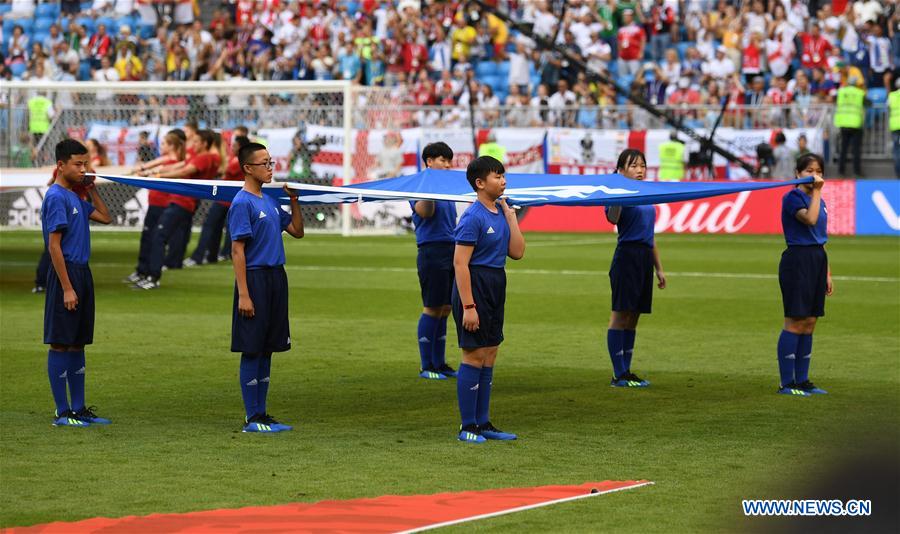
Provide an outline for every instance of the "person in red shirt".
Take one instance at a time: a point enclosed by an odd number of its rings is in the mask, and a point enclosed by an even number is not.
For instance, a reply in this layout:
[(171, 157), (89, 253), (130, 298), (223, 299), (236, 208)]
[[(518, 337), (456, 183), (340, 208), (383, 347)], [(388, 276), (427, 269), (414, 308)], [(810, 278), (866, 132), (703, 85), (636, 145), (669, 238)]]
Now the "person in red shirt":
[(635, 76), (639, 72), (644, 54), (644, 50), (647, 40), (646, 34), (643, 28), (634, 23), (634, 15), (632, 10), (626, 9), (622, 14), (622, 26), (619, 28), (617, 36), (619, 63), (619, 74)]
[(832, 46), (825, 37), (820, 34), (820, 29), (816, 20), (810, 22), (809, 33), (805, 32), (800, 35), (802, 52), (801, 55), (801, 66), (808, 71), (815, 68), (819, 68), (828, 69), (827, 59), (831, 52)]
[(406, 40), (401, 48), (402, 69), (408, 74), (412, 74), (417, 72), (424, 68), (427, 64), (428, 56), (428, 51), (426, 46), (422, 43), (415, 40)]
[[(197, 246), (189, 258), (184, 261), (184, 267), (191, 267), (208, 263), (215, 263), (219, 260), (220, 246), (223, 231), (230, 202), (216, 201), (211, 206), (203, 225)], [(234, 137), (231, 147), (231, 156), (225, 169), (224, 180), (235, 181), (242, 181), (244, 176), (238, 161), (237, 155), (240, 149), (250, 143), (249, 137), (242, 135)], [(223, 250), (223, 256), (230, 256), (230, 238), (226, 239), (227, 250)]]
[[(150, 255), (149, 275), (136, 284), (136, 288), (149, 290), (159, 288), (166, 244), (179, 232), (183, 233), (185, 226), (190, 226), (198, 203), (197, 199), (181, 195), (170, 194), (168, 207), (162, 212), (152, 243)], [(193, 140), (194, 155), (183, 164), (175, 168), (163, 167), (153, 174), (154, 177), (181, 178), (207, 180), (213, 179), (219, 174), (222, 158), (216, 144), (217, 134), (210, 130), (200, 130)]]
[(91, 36), (88, 42), (88, 46), (91, 63), (92, 68), (97, 69), (101, 68), (101, 58), (108, 55), (112, 42), (111, 38), (107, 33), (107, 29), (105, 24), (97, 24), (97, 30), (95, 34)]
[[(122, 281), (128, 283), (136, 283), (150, 275), (149, 266), (153, 237), (158, 225), (160, 217), (169, 204), (169, 194), (155, 190), (148, 190), (148, 208), (144, 219), (139, 248), (138, 261), (134, 271)], [(132, 169), (131, 174), (145, 174), (148, 170), (161, 167), (174, 165), (185, 160), (185, 133), (179, 129), (169, 131), (165, 136), (161, 144), (161, 156), (153, 160), (141, 164)]]

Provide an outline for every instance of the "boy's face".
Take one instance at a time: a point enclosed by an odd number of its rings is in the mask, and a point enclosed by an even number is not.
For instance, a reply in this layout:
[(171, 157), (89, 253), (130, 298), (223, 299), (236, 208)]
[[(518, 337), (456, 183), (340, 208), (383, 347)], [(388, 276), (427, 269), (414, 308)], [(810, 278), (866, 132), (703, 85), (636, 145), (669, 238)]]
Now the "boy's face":
[(436, 158), (429, 158), (426, 162), (426, 166), (433, 169), (444, 170), (450, 169), (451, 165), (451, 161), (443, 156), (440, 156)]
[(476, 187), (483, 191), (493, 200), (500, 198), (503, 194), (505, 190), (506, 182), (504, 174), (499, 174), (495, 172), (491, 172), (483, 179), (476, 180)]
[(73, 184), (84, 181), (85, 177), (85, 173), (89, 167), (90, 158), (89, 154), (83, 154), (81, 155), (72, 155), (66, 162), (60, 161), (57, 162), (58, 176)]
[(273, 175), (274, 162), (267, 150), (259, 150), (254, 152), (249, 161), (243, 165), (243, 169), (246, 175), (261, 183), (271, 183)]

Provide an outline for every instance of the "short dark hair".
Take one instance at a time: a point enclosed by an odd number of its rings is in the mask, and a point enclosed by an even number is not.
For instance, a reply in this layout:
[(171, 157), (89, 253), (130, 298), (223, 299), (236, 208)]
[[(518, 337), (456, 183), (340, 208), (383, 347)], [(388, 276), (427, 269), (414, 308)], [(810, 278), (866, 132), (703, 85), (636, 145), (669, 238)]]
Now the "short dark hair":
[(56, 144), (55, 149), (55, 153), (56, 161), (68, 162), (71, 157), (75, 155), (84, 155), (88, 154), (88, 150), (86, 146), (79, 141), (74, 139), (68, 138)]
[(212, 130), (204, 129), (197, 132), (198, 137), (203, 141), (207, 149), (213, 146), (216, 142), (218, 134)]
[(811, 153), (806, 153), (798, 158), (796, 162), (796, 171), (799, 172), (803, 171), (808, 165), (814, 161), (818, 162), (824, 173), (825, 167), (825, 163), (823, 157), (817, 154)]
[(473, 160), (468, 166), (466, 172), (467, 179), (473, 189), (477, 192), (477, 188), (475, 184), (478, 179), (485, 179), (490, 173), (505, 174), (505, 169), (502, 163), (494, 157), (488, 156), (482, 156)]
[(452, 161), (453, 157), (453, 150), (444, 142), (434, 142), (436, 143), (431, 143), (425, 146), (422, 153), (422, 160), (427, 164), (428, 159), (436, 159), (440, 157), (443, 157), (449, 161)]
[(250, 159), (255, 152), (262, 150), (268, 150), (265, 146), (259, 143), (253, 142), (249, 142), (249, 143), (240, 148), (238, 152), (238, 158), (242, 171), (245, 164), (250, 163)]
[(249, 130), (246, 126), (242, 125), (239, 125), (234, 127), (233, 131), (244, 131), (248, 133), (249, 135)]
[(778, 132), (775, 136), (774, 140), (776, 144), (780, 145), (785, 143), (786, 141), (786, 137), (783, 132)]
[(626, 168), (635, 161), (639, 159), (646, 165), (646, 158), (643, 152), (637, 149), (631, 148), (622, 151), (618, 158), (616, 166), (616, 171), (618, 171)]
[(239, 135), (234, 137), (233, 142), (238, 144), (238, 150), (239, 150), (251, 142), (249, 138), (243, 135)]
[(185, 123), (185, 128), (190, 128), (197, 132), (199, 131), (199, 126), (197, 122), (198, 121), (189, 121)]

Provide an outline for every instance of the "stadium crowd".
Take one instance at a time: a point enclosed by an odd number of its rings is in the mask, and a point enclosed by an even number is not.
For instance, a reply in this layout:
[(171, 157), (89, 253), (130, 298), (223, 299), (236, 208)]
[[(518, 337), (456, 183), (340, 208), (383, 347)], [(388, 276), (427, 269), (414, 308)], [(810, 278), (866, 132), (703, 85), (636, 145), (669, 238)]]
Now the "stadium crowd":
[[(613, 127), (623, 119), (610, 108), (627, 100), (610, 85), (588, 81), (583, 72), (553, 52), (539, 50), (534, 41), (470, 2), (431, 0), (227, 0), (201, 23), (199, 6), (190, 0), (155, 2), (148, 0), (110, 0), (43, 2), (16, 0), (0, 5), (2, 13), (2, 79), (73, 81), (78, 80), (316, 80), (349, 79), (361, 85), (392, 87), (392, 105), (465, 107), (475, 97), (483, 125)], [(885, 103), (893, 70), (900, 66), (900, 11), (897, 0), (824, 1), (820, 0), (570, 0), (566, 2), (495, 0), (499, 8), (532, 25), (535, 34), (555, 39), (634, 94), (640, 94), (655, 105), (720, 107), (723, 97), (730, 96), (726, 125), (747, 126), (781, 117), (778, 112), (750, 117), (737, 111), (743, 106), (780, 105), (804, 111), (814, 104), (834, 102), (837, 89), (851, 81), (866, 90), (871, 103)], [(719, 112), (684, 111), (685, 117), (701, 127)], [(454, 119), (438, 113), (415, 117), (423, 126)], [(775, 126), (813, 125), (814, 117), (798, 112), (793, 120)], [(629, 116), (628, 126), (638, 126), (639, 115)]]

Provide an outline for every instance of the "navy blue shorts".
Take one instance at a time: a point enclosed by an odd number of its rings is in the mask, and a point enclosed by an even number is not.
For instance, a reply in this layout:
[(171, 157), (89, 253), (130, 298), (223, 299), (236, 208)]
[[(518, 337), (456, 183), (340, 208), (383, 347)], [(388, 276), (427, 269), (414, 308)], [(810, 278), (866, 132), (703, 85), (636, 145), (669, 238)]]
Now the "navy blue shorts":
[(779, 281), (783, 299), (784, 317), (820, 317), (825, 315), (824, 311), (828, 264), (827, 255), (823, 246), (790, 246), (783, 252), (779, 266)]
[(451, 304), (451, 294), (454, 282), (453, 260), (455, 248), (455, 242), (433, 242), (423, 244), (418, 247), (417, 260), (417, 267), (423, 305), (425, 307), (436, 308)]
[(474, 332), (469, 332), (462, 327), (463, 312), (462, 303), (455, 282), (452, 291), (452, 311), (456, 326), (459, 347), (465, 349), (473, 349), (497, 346), (504, 342), (503, 330), (506, 290), (506, 274), (504, 269), (470, 265), (471, 285), (474, 300), (479, 318), (479, 329)]
[(249, 294), (254, 306), (255, 317), (245, 318), (238, 313), (238, 289), (235, 283), (233, 307), (232, 341), (231, 352), (254, 353), (283, 352), (291, 349), (290, 331), (288, 311), (288, 291), (287, 278), (283, 266), (268, 268), (247, 270), (246, 275)]
[(645, 313), (651, 313), (653, 287), (654, 265), (653, 248), (641, 243), (619, 243), (614, 253), (609, 273), (612, 298), (612, 310)]
[(64, 292), (55, 269), (51, 266), (47, 276), (44, 317), (44, 343), (73, 346), (87, 345), (92, 343), (93, 339), (95, 308), (94, 288), (92, 274), (88, 265), (66, 262), (67, 274), (78, 299), (75, 311), (68, 311), (64, 305)]

